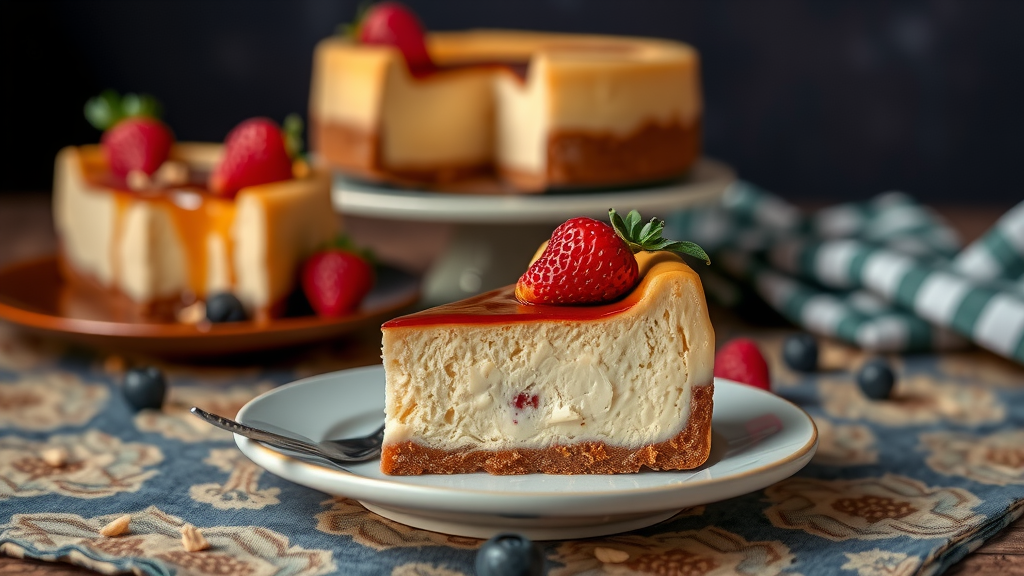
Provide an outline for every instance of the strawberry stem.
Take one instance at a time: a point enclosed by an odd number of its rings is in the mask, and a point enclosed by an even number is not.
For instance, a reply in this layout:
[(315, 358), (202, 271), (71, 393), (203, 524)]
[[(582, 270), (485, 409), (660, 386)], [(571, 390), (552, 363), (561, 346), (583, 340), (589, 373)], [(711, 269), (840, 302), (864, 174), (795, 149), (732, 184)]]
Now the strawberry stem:
[(302, 157), (304, 149), (303, 133), (304, 127), (304, 123), (302, 119), (298, 114), (292, 113), (285, 117), (282, 127), (286, 150), (290, 158), (295, 159)]
[(613, 228), (617, 234), (627, 245), (633, 253), (644, 251), (659, 251), (664, 250), (684, 254), (701, 259), (710, 266), (710, 259), (705, 251), (697, 244), (687, 241), (677, 241), (661, 238), (665, 225), (664, 221), (654, 218), (644, 224), (638, 211), (632, 210), (623, 218), (613, 209), (609, 209), (609, 218)]
[(361, 28), (367, 13), (376, 0), (364, 0), (358, 4), (353, 22), (339, 24), (336, 29), (336, 35), (344, 37), (357, 43), (359, 42)]

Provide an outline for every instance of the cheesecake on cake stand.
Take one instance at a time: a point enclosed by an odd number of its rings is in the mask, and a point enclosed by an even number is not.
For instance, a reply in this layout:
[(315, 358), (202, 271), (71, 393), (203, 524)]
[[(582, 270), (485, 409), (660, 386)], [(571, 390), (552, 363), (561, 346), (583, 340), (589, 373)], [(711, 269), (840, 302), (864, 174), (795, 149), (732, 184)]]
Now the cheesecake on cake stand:
[(604, 217), (610, 207), (628, 206), (662, 218), (677, 210), (715, 201), (736, 178), (733, 170), (722, 162), (705, 157), (698, 160), (689, 173), (682, 178), (646, 187), (629, 187), (607, 190), (554, 191), (543, 194), (496, 194), (483, 190), (477, 194), (467, 194), (464, 187), (446, 193), (435, 188), (410, 189), (359, 180), (336, 173), (333, 180), (332, 197), (335, 209), (344, 215), (386, 220), (435, 223), (454, 227), (449, 245), (427, 271), (423, 284), (423, 304), (434, 305), (455, 301), (515, 282), (540, 243), (548, 238), (554, 225), (574, 216)]

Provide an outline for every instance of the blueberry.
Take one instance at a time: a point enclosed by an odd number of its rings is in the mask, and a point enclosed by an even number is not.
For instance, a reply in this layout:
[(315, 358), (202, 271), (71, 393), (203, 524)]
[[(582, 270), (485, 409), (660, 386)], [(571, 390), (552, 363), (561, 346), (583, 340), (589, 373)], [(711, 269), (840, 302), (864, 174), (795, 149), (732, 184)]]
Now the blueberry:
[(246, 320), (246, 313), (240, 301), (232, 293), (218, 293), (208, 297), (206, 301), (206, 318), (212, 323), (235, 322)]
[(883, 400), (888, 398), (895, 384), (895, 376), (893, 370), (885, 359), (876, 358), (867, 362), (861, 367), (856, 376), (858, 384), (866, 397), (876, 400)]
[(783, 357), (787, 365), (794, 370), (805, 372), (812, 372), (817, 370), (819, 352), (817, 342), (813, 335), (806, 333), (801, 333), (787, 337), (784, 342), (782, 351)]
[(503, 533), (495, 536), (484, 543), (477, 552), (475, 563), (476, 576), (539, 576), (543, 574), (544, 558), (541, 550), (528, 539), (522, 535), (510, 533)]
[(126, 373), (124, 381), (123, 392), (128, 403), (137, 410), (149, 408), (158, 409), (162, 406), (166, 390), (166, 381), (162, 372), (156, 367), (130, 368)]

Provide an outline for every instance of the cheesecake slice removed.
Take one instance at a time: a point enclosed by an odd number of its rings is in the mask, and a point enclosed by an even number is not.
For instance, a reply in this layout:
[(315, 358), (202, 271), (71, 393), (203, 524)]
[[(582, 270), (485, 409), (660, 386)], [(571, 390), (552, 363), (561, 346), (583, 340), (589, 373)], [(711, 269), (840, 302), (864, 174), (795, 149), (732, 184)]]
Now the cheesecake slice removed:
[(713, 400), (714, 335), (699, 277), (677, 255), (666, 252), (637, 252), (639, 283), (618, 301), (588, 306), (525, 305), (516, 300), (514, 285), (390, 321), (383, 325), (383, 356), (386, 375), (386, 419), (381, 470), (392, 475), (449, 474), (484, 471), (494, 474), (601, 474), (634, 473), (645, 467), (654, 470), (692, 469), (703, 464), (710, 453)]

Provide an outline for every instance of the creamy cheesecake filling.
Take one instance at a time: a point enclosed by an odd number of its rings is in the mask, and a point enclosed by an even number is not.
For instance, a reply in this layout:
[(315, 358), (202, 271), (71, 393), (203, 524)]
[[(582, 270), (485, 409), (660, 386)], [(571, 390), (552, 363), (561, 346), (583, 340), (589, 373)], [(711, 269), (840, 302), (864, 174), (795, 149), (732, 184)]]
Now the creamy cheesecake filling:
[(491, 162), (494, 136), (493, 121), (494, 111), (490, 76), (469, 69), (455, 70), (415, 80), (401, 62), (393, 61), (389, 65), (382, 105), (382, 116), (380, 122), (380, 159), (383, 166), (400, 171), (422, 170), (439, 165), (487, 165)]
[[(423, 314), (385, 326), (383, 342), (386, 376), (386, 412), (385, 445), (410, 442), (426, 448), (446, 451), (538, 448), (592, 441), (627, 447), (639, 447), (668, 441), (686, 428), (694, 388), (712, 383), (714, 335), (711, 329), (698, 279), (685, 265), (658, 257), (645, 261), (646, 274), (635, 303), (611, 315), (585, 321), (562, 319), (510, 321), (505, 312), (495, 312), (493, 324), (486, 321), (488, 314), (481, 314), (474, 324), (453, 305), (450, 319)], [(470, 305), (497, 310), (512, 310), (516, 305), (500, 303), (514, 297), (507, 288)]]

